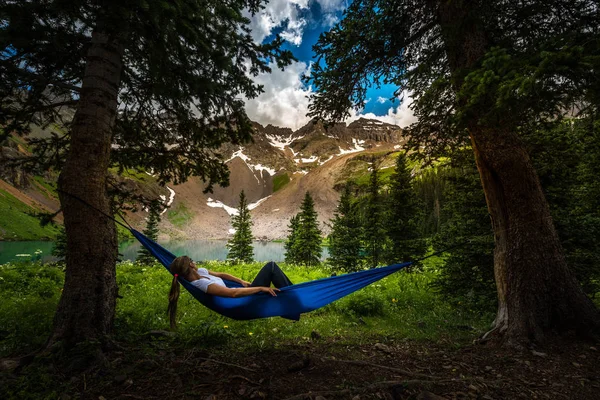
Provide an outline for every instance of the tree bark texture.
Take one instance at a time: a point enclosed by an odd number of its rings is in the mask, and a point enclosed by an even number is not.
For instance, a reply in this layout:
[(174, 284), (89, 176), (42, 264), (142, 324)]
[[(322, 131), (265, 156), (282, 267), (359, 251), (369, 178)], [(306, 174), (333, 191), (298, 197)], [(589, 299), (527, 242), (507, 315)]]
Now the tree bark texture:
[[(494, 267), (499, 303), (497, 315), (492, 332), (498, 335), (505, 343), (517, 345), (533, 341), (542, 342), (547, 332), (554, 330), (563, 331), (573, 329), (584, 335), (588, 335), (600, 328), (600, 314), (590, 299), (584, 294), (571, 269), (567, 266), (562, 247), (550, 214), (549, 206), (530, 158), (517, 134), (500, 126), (488, 127), (473, 118), (468, 127), (474, 153), (492, 222), (495, 238)], [(465, 73), (485, 55), (489, 45), (484, 29), (480, 26), (467, 1), (438, 1), (438, 17), (452, 74), (457, 77), (456, 84), (459, 89)]]
[(117, 39), (101, 32), (93, 32), (88, 52), (79, 103), (72, 126), (70, 148), (66, 162), (59, 178), (59, 193), (62, 206), (67, 237), (66, 271), (64, 288), (54, 320), (53, 332), (48, 343), (61, 341), (69, 346), (85, 340), (101, 340), (112, 331), (117, 293), (115, 268), (118, 252), (115, 223), (97, 210), (112, 216), (110, 201), (106, 192), (106, 183), (113, 131), (117, 110), (117, 99), (122, 67), (122, 49)]

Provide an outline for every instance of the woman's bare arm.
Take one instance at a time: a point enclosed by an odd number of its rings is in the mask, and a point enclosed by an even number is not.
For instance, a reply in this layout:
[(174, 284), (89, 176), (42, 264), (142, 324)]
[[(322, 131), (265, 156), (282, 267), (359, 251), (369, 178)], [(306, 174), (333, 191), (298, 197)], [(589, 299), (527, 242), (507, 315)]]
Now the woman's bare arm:
[(207, 293), (211, 295), (234, 298), (243, 297), (262, 292), (268, 293), (272, 295), (272, 296), (276, 296), (276, 291), (279, 291), (279, 289), (267, 287), (261, 287), (229, 288), (215, 284), (208, 285)]
[(220, 278), (238, 283), (246, 287), (250, 285), (250, 283), (243, 280), (232, 275), (225, 273), (213, 271), (208, 271), (209, 274)]

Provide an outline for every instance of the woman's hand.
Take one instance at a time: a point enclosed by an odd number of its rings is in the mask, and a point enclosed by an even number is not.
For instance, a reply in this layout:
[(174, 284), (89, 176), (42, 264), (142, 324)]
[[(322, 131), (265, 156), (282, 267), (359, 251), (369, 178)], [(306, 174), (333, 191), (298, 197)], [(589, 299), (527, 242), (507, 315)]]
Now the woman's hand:
[(271, 294), (273, 296), (277, 296), (276, 293), (277, 292), (281, 291), (280, 290), (276, 288), (266, 287), (260, 287), (260, 291), (262, 292)]
[(251, 284), (252, 283), (242, 280), (240, 280), (240, 284), (244, 287), (249, 287)]

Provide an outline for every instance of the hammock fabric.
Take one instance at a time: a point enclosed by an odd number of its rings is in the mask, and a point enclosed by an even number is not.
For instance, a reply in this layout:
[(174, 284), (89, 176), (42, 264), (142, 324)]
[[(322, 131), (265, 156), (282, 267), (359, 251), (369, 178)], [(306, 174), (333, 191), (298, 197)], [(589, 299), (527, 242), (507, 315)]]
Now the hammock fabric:
[[(281, 288), (276, 297), (266, 293), (261, 293), (239, 298), (229, 298), (211, 295), (205, 293), (184, 279), (179, 277), (179, 282), (199, 301), (205, 306), (218, 313), (236, 320), (246, 320), (278, 316), (293, 320), (299, 320), (301, 314), (315, 310), (371, 284), (413, 263), (406, 262), (373, 269), (305, 282)], [(149, 252), (160, 261), (170, 273), (169, 266), (176, 256), (164, 248), (135, 230), (131, 229), (132, 233)], [(224, 280), (227, 287), (233, 288), (242, 286), (234, 282)]]

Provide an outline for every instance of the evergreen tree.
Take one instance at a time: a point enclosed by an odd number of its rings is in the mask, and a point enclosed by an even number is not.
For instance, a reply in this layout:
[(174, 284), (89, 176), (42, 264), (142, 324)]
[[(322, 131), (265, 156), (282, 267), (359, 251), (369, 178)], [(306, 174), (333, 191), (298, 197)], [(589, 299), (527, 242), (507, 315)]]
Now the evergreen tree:
[(243, 98), (255, 98), (263, 89), (253, 81), (253, 76), (270, 71), (270, 63), (282, 68), (292, 62), (291, 52), (279, 50), (283, 40), (278, 36), (268, 43), (256, 44), (251, 35), (249, 13), (256, 13), (266, 1), (260, 0), (217, 2), (206, 0), (148, 0), (142, 1), (98, 0), (0, 1), (0, 33), (2, 51), (0, 55), (0, 123), (6, 133), (27, 133), (32, 123), (41, 126), (56, 125), (59, 132), (51, 137), (32, 140), (31, 145), (44, 162), (60, 170), (58, 189), (68, 239), (65, 282), (48, 347), (60, 340), (68, 347), (82, 341), (103, 341), (112, 331), (117, 293), (115, 266), (118, 254), (117, 236), (114, 222), (104, 216), (112, 214), (112, 199), (106, 185), (110, 178), (109, 168), (125, 169), (136, 168), (152, 169), (160, 183), (185, 181), (189, 175), (201, 176), (208, 184), (208, 190), (216, 183), (227, 183), (229, 171), (217, 151), (223, 143), (250, 141), (253, 126), (245, 113)]
[(253, 262), (253, 249), (252, 245), (253, 237), (251, 229), (252, 223), (245, 194), (243, 189), (240, 194), (240, 199), (238, 207), (238, 214), (232, 217), (232, 225), (235, 230), (233, 237), (228, 241), (227, 246), (228, 250), (227, 260), (237, 263), (249, 263)]
[(519, 133), (528, 127), (565, 117), (566, 110), (577, 109), (590, 115), (597, 112), (599, 85), (596, 77), (600, 62), (600, 15), (596, 4), (588, 0), (565, 0), (513, 2), (509, 8), (506, 1), (425, 1), (354, 0), (345, 12), (343, 19), (321, 37), (313, 49), (323, 62), (315, 64), (309, 79), (315, 89), (309, 109), (312, 117), (340, 120), (347, 116), (351, 107), (362, 108), (372, 82), (397, 82), (402, 90), (414, 93), (413, 110), (418, 121), (409, 130), (409, 144), (423, 155), (441, 154), (451, 148), (472, 145), (494, 233), (495, 247), (494, 267), (499, 299), (493, 334), (506, 343), (528, 344), (532, 341), (544, 341), (546, 333), (574, 329), (582, 335), (600, 331), (600, 312), (582, 290), (568, 264), (538, 177)]
[(298, 233), (295, 242), (295, 252), (298, 262), (307, 266), (313, 266), (320, 264), (320, 258), (322, 251), (321, 240), (321, 232), (319, 228), (317, 219), (318, 215), (314, 207), (314, 202), (308, 190), (301, 205), (301, 210), (298, 216), (299, 220)]
[(400, 154), (396, 160), (395, 170), (390, 179), (391, 186), (387, 204), (387, 234), (391, 244), (386, 250), (385, 256), (387, 263), (405, 262), (422, 257), (427, 249), (427, 243), (420, 233), (419, 226), (423, 216), (423, 208), (413, 188), (412, 179), (405, 154)]
[(355, 204), (352, 203), (350, 188), (349, 184), (346, 184), (343, 189), (334, 217), (331, 221), (332, 225), (332, 230), (329, 236), (329, 245), (330, 263), (336, 268), (349, 272), (359, 270), (361, 265), (361, 242), (360, 238), (361, 228), (359, 219)]
[(383, 259), (383, 254), (387, 237), (384, 225), (382, 197), (380, 193), (381, 186), (379, 178), (379, 166), (377, 161), (373, 159), (370, 164), (371, 171), (367, 196), (362, 224), (362, 232), (363, 240), (367, 261), (371, 268), (377, 267)]
[(291, 217), (289, 226), (288, 227), (288, 231), (289, 233), (285, 245), (285, 263), (297, 264), (300, 262), (297, 252), (298, 247), (297, 244), (299, 232), (300, 223), (300, 219), (299, 214)]
[[(160, 222), (161, 202), (157, 200), (153, 200), (149, 206), (149, 212), (147, 224), (143, 234), (150, 239), (154, 241), (158, 240), (158, 225)], [(144, 246), (138, 251), (137, 262), (147, 265), (152, 265), (156, 264), (157, 260)]]

